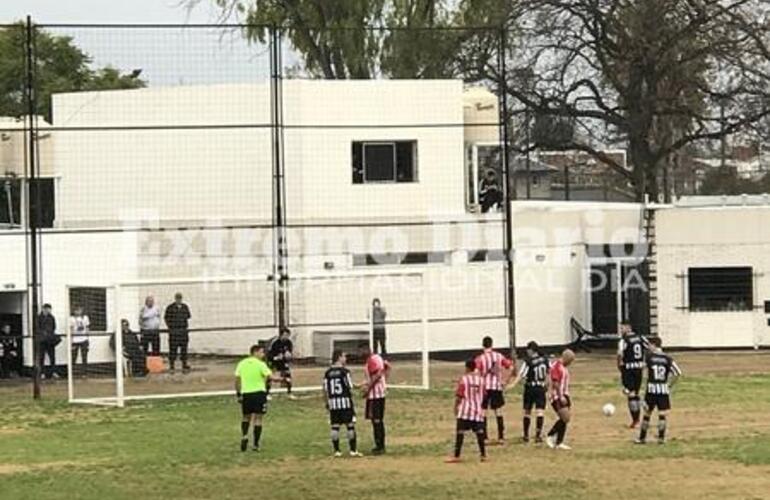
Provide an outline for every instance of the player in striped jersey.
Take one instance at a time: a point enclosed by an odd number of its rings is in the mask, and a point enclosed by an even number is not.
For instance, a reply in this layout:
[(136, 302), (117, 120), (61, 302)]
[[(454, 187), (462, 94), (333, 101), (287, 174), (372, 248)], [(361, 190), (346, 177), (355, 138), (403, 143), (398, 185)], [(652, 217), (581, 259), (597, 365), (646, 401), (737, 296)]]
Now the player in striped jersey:
[(476, 434), (481, 460), (486, 461), (485, 437), (483, 431), (484, 410), (483, 403), (486, 391), (484, 381), (476, 369), (477, 362), (471, 358), (465, 365), (465, 374), (458, 382), (455, 399), (456, 429), (456, 438), (453, 456), (447, 459), (445, 463), (459, 463), (465, 434), (470, 431)]
[(384, 422), (385, 404), (387, 389), (387, 378), (390, 372), (390, 364), (378, 354), (372, 352), (371, 347), (367, 344), (361, 348), (361, 353), (365, 360), (365, 382), (362, 387), (366, 401), (366, 418), (372, 422), (375, 447), (371, 453), (375, 455), (381, 455), (385, 453), (385, 438), (386, 434)]
[(650, 340), (652, 346), (646, 360), (646, 364), (648, 372), (645, 400), (645, 411), (641, 426), (639, 438), (634, 442), (638, 444), (645, 444), (652, 413), (657, 407), (658, 413), (658, 444), (664, 444), (667, 425), (667, 416), (671, 407), (670, 398), (670, 389), (682, 374), (681, 370), (674, 360), (661, 350), (662, 343), (660, 337), (655, 337)]
[(346, 426), (351, 458), (363, 456), (357, 451), (357, 440), (355, 426), (356, 419), (352, 391), (353, 386), (350, 373), (346, 366), (346, 355), (343, 351), (335, 350), (332, 356), (333, 365), (325, 372), (323, 386), (326, 399), (326, 407), (330, 414), (331, 438), (335, 457), (341, 457), (339, 438), (341, 426)]
[(621, 338), (618, 345), (617, 360), (624, 392), (628, 400), (628, 405), (631, 421), (629, 428), (634, 428), (639, 424), (641, 411), (640, 391), (643, 378), (643, 369), (645, 365), (645, 355), (649, 347), (649, 343), (643, 336), (632, 331), (629, 321), (623, 321), (620, 325)]
[[(486, 393), (483, 405), (484, 413), (483, 427), (485, 439), (488, 439), (487, 412), (490, 408), (494, 413), (497, 421), (498, 441), (504, 444), (504, 421), (502, 409), (505, 404), (503, 389), (509, 383), (515, 372), (515, 364), (512, 360), (493, 350), (493, 341), (491, 337), (487, 336), (482, 340), (483, 352), (476, 357), (476, 368), (484, 380)], [(504, 383), (502, 379), (504, 371), (509, 372)]]
[(524, 443), (529, 442), (529, 431), (531, 424), (531, 417), (533, 406), (536, 411), (536, 430), (535, 443), (542, 443), (542, 433), (544, 422), (544, 412), (546, 404), (546, 393), (548, 385), (550, 364), (547, 357), (541, 353), (538, 344), (531, 340), (527, 345), (527, 357), (511, 387), (515, 386), (521, 380), (525, 380), (523, 396), (523, 435), (522, 439)]
[(571, 350), (567, 349), (562, 352), (561, 357), (552, 363), (550, 368), (551, 390), (551, 403), (554, 410), (557, 414), (559, 418), (548, 433), (546, 442), (549, 447), (565, 450), (572, 449), (564, 443), (567, 426), (571, 419), (571, 402), (569, 390), (570, 384), (570, 374), (568, 368), (575, 359), (575, 353)]

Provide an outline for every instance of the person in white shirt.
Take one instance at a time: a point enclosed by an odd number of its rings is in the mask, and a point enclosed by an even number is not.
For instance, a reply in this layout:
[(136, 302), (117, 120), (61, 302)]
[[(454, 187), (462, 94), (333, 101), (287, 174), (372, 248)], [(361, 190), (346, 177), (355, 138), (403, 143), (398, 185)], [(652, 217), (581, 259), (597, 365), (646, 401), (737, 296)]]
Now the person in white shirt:
[(79, 306), (75, 306), (73, 314), (69, 320), (69, 326), (71, 338), (71, 344), (72, 366), (76, 364), (79, 352), (81, 356), (83, 369), (83, 374), (87, 370), (89, 346), (89, 335), (90, 321), (88, 316), (84, 313), (83, 308)]
[(145, 300), (145, 304), (140, 311), (139, 320), (142, 347), (147, 356), (160, 356), (160, 339), (161, 313), (160, 308), (156, 305), (152, 296), (148, 296)]

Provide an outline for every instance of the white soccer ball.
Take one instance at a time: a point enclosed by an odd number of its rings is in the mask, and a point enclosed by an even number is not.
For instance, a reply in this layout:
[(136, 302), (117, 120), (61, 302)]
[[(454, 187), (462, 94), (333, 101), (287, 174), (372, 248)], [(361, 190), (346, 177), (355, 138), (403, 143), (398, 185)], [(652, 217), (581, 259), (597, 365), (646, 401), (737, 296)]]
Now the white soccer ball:
[(616, 410), (615, 406), (610, 403), (608, 403), (603, 406), (602, 411), (602, 412), (605, 417), (609, 417), (613, 416)]

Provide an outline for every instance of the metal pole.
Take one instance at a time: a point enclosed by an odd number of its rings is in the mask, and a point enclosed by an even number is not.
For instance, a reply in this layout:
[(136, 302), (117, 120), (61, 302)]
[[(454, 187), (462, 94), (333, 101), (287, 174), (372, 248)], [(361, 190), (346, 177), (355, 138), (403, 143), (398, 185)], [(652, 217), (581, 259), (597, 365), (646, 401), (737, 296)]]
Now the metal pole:
[[(512, 357), (515, 357), (516, 345), (516, 335), (514, 273), (511, 200), (510, 187), (509, 149), (510, 145), (508, 129), (508, 119), (507, 77), (505, 53), (507, 40), (505, 27), (503, 25), (500, 34), (499, 64), (500, 68), (499, 99), (501, 128), (503, 172), (504, 230), (504, 237), (506, 272), (506, 296), (509, 340)], [(529, 198), (529, 178), (527, 184), (527, 193)]]
[(27, 103), (27, 119), (29, 124), (27, 128), (28, 138), (28, 170), (29, 176), (27, 186), (28, 191), (27, 206), (29, 233), (30, 269), (28, 288), (30, 292), (31, 310), (31, 319), (28, 324), (32, 339), (33, 373), (33, 398), (38, 400), (41, 396), (41, 369), (38, 351), (39, 347), (38, 342), (39, 287), (38, 264), (38, 227), (40, 207), (39, 192), (37, 181), (36, 150), (35, 144), (36, 140), (35, 121), (36, 107), (34, 85), (34, 29), (31, 16), (27, 16), (26, 23), (26, 75), (25, 96)]
[(570, 182), (569, 175), (568, 166), (565, 162), (564, 169), (564, 182), (565, 196), (565, 200), (568, 201), (570, 200)]
[[(124, 368), (123, 370), (124, 354), (123, 355), (124, 346), (121, 319), (116, 315), (115, 320), (117, 323), (113, 325), (115, 333), (115, 349), (116, 401), (117, 407), (121, 408), (125, 406)], [(116, 285), (114, 290), (115, 302), (115, 311), (117, 311), (120, 303), (121, 287)]]
[(531, 199), (531, 175), (530, 152), (530, 144), (531, 140), (530, 135), (530, 118), (529, 109), (527, 105), (525, 108), (525, 133), (526, 141), (525, 160), (526, 182), (526, 199), (529, 200)]
[(282, 329), (288, 326), (288, 286), (287, 251), (285, 211), (285, 195), (283, 155), (282, 92), (281, 36), (278, 28), (274, 26), (271, 30), (271, 91), (273, 155), (273, 188), (274, 210), (274, 276), (277, 281), (278, 326)]
[(725, 122), (725, 107), (724, 98), (720, 98), (720, 115), (721, 139), (720, 150), (721, 158), (721, 166), (723, 173), (726, 166), (726, 145)]

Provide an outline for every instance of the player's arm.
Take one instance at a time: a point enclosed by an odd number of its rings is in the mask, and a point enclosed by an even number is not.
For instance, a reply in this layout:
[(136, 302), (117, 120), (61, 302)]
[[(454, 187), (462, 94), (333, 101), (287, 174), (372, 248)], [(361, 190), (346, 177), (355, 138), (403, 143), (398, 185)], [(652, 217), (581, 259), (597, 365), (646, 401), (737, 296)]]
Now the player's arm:
[(328, 409), (329, 411), (329, 399), (330, 397), (328, 389), (328, 380), (325, 375), (322, 384), (322, 388), (324, 396), (324, 405), (327, 411)]
[(503, 358), (502, 365), (505, 370), (507, 370), (507, 376), (503, 384), (504, 388), (505, 387), (510, 384), (512, 380), (516, 375), (516, 360), (508, 358)]
[(563, 375), (560, 369), (552, 368), (550, 377), (551, 381), (551, 385), (552, 391), (558, 401), (562, 402), (566, 399), (564, 397), (563, 388), (561, 382)]
[(457, 386), (455, 393), (454, 412), (456, 414), (461, 403), (465, 396), (465, 387), (461, 378)]
[(528, 367), (527, 363), (522, 363), (522, 367), (521, 367), (512, 383), (508, 384), (511, 389), (515, 387), (524, 377), (526, 377), (528, 371)]
[(239, 374), (236, 374), (235, 379), (234, 386), (237, 400), (241, 400), (242, 399), (241, 386), (241, 379)]
[(671, 372), (671, 379), (668, 386), (672, 387), (675, 385), (683, 374), (681, 369), (676, 362), (672, 361)]
[(623, 338), (621, 338), (618, 343), (617, 356), (617, 364), (618, 370), (622, 370), (623, 368), (623, 353), (625, 349), (625, 342)]

